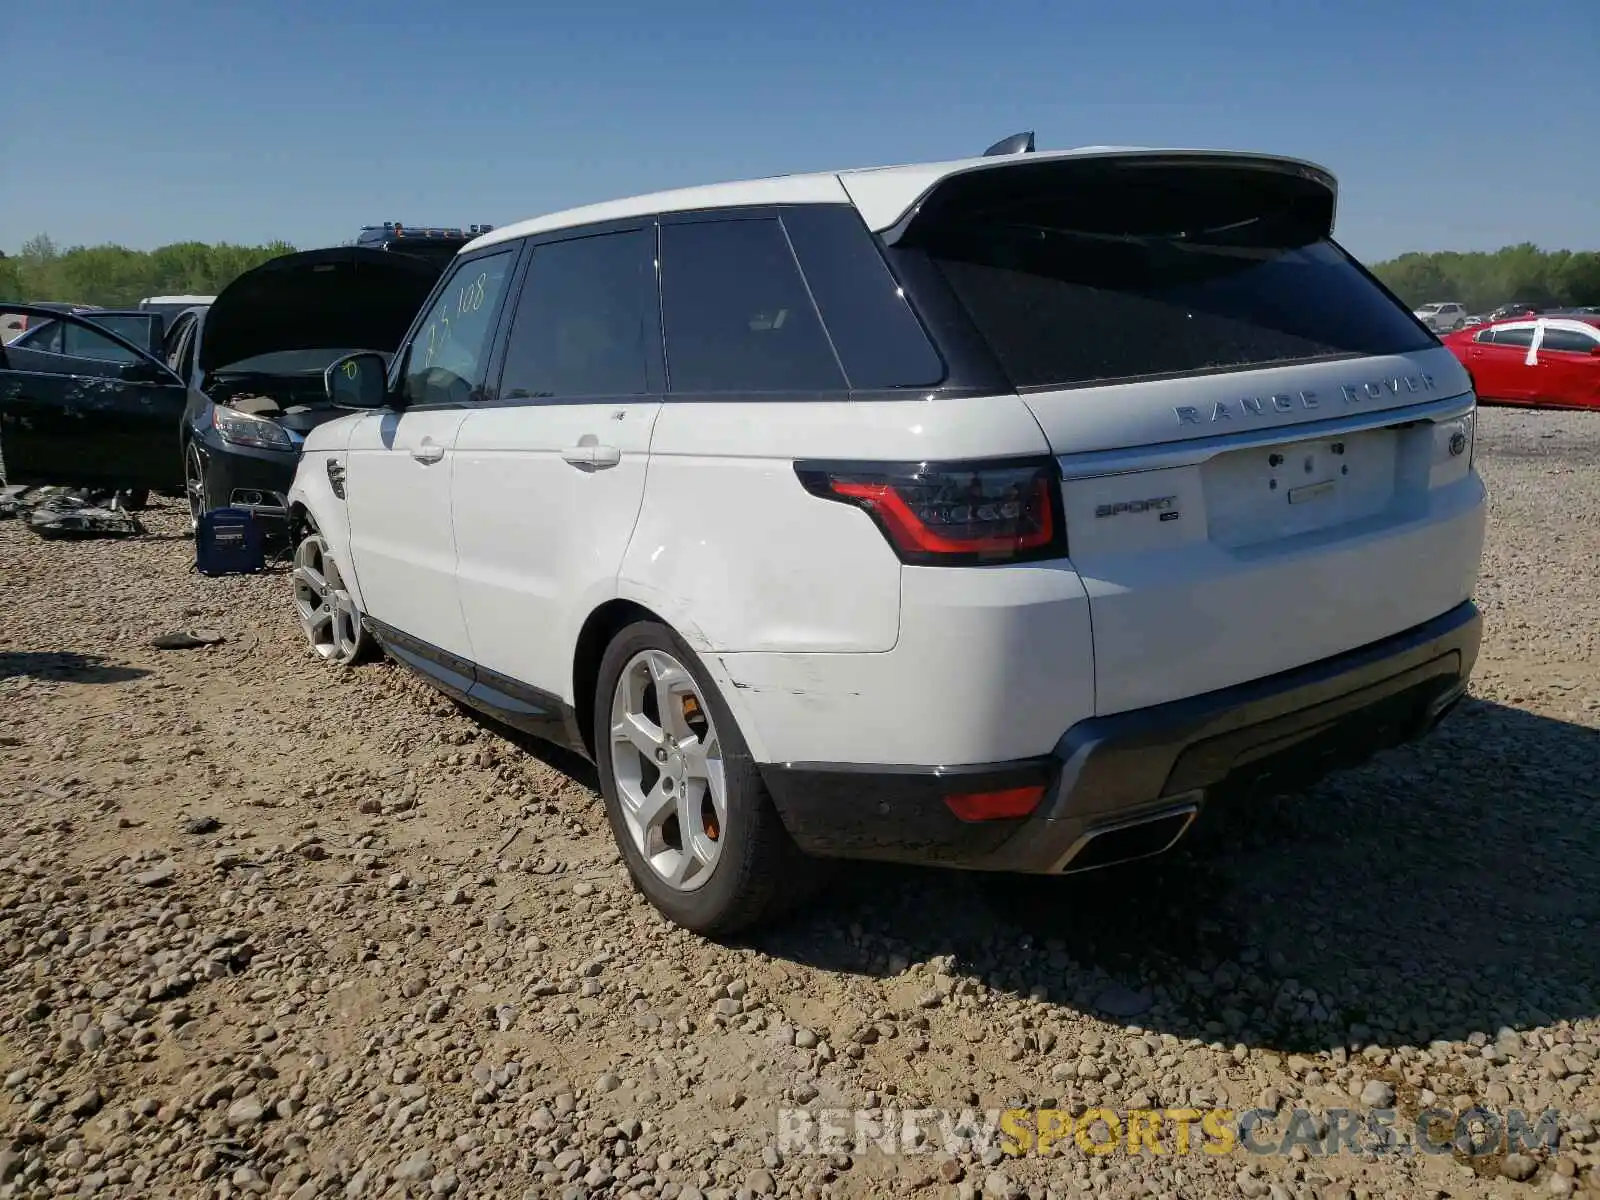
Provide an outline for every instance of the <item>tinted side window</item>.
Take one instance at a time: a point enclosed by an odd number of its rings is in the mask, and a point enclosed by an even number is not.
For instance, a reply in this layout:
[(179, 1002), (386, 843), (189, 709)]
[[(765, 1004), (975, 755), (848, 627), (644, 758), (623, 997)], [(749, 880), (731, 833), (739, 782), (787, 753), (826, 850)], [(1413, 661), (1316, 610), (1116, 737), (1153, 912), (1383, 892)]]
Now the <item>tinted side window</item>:
[(1496, 341), (1496, 330), (1492, 328), (1486, 328), (1474, 335), (1474, 341), (1478, 343), (1491, 344)]
[(49, 320), (33, 328), (19, 340), (18, 344), (27, 348), (63, 354), (63, 337), (64, 321)]
[(1500, 329), (1495, 332), (1494, 345), (1525, 349), (1531, 346), (1534, 332), (1532, 327)]
[(517, 253), (511, 248), (501, 252), (461, 263), (435, 296), (410, 345), (401, 387), (408, 404), (414, 405), (466, 403), (480, 393), (495, 319)]
[(62, 322), (63, 353), (72, 356), (110, 362), (134, 362), (139, 360), (137, 355), (109, 338), (93, 330), (77, 324)]
[(873, 236), (854, 209), (843, 205), (803, 205), (785, 210), (781, 217), (851, 386), (860, 389), (929, 386), (944, 380), (946, 368), (890, 271)]
[(501, 398), (631, 395), (647, 392), (648, 333), (654, 329), (647, 306), (655, 302), (654, 227), (538, 245), (534, 250), (509, 334), (500, 391)]
[(661, 290), (668, 373), (673, 392), (759, 392), (836, 390), (847, 384), (800, 274), (784, 230), (776, 218), (664, 224), (661, 228)]
[(1579, 331), (1556, 328), (1546, 328), (1542, 344), (1542, 350), (1562, 351), (1588, 355), (1595, 346), (1600, 345), (1600, 341)]
[(194, 318), (180, 319), (168, 328), (163, 340), (162, 356), (169, 368), (182, 374), (181, 364), (182, 360), (182, 345), (194, 323)]

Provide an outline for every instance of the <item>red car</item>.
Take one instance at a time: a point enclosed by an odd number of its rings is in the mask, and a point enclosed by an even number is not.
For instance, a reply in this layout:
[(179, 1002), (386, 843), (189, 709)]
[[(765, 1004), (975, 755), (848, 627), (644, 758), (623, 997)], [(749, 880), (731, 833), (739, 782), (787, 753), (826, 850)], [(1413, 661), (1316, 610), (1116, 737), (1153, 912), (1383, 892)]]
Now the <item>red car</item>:
[(1512, 404), (1600, 409), (1600, 315), (1521, 317), (1465, 329), (1441, 339), (1472, 374), (1480, 401)]

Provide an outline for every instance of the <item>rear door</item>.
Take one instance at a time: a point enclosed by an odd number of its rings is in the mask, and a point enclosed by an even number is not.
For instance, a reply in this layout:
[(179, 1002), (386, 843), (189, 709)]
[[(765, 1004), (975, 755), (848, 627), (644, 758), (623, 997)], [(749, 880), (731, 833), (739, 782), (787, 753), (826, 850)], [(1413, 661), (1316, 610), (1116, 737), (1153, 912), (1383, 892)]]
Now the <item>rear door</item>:
[[(656, 230), (652, 221), (538, 242), (529, 247), (525, 278), (511, 318), (498, 390), (470, 411), (455, 444), (452, 489), (460, 601), (477, 663), (502, 679), (480, 673), (480, 684), (500, 707), (522, 705), (530, 729), (560, 713), (539, 696), (568, 698), (572, 687), (571, 647), (587, 614), (616, 593), (616, 578), (643, 499), (651, 436), (664, 388), (656, 275)], [(560, 737), (559, 722), (544, 734)]]
[(1069, 555), (1090, 593), (1098, 712), (1121, 712), (1268, 676), (1381, 639), (1439, 615), (1470, 596), (1482, 547), (1481, 487), (1469, 473), (1468, 441), (1446, 450), (1474, 404), (1466, 372), (1395, 299), (1331, 241), (1332, 183), (1300, 165), (1199, 156), (1023, 163), (956, 177), (925, 197), (901, 242), (930, 259), (1036, 417), (1060, 463)]
[(1550, 404), (1591, 406), (1600, 405), (1600, 330), (1583, 323), (1559, 324), (1547, 323), (1537, 354), (1533, 400)]
[(77, 315), (28, 308), (30, 320), (52, 319), (58, 332), (49, 349), (7, 344), (0, 352), (0, 473), (12, 484), (50, 484), (81, 487), (175, 489), (182, 485), (178, 438), (186, 387), (164, 364), (124, 338)]

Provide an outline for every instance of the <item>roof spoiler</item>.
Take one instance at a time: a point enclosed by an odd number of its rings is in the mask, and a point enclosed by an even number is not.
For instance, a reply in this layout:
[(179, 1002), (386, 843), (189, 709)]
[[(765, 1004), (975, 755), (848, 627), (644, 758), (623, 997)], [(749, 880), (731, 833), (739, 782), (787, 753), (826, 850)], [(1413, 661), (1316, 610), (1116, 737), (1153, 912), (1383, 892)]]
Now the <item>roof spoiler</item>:
[[(1131, 206), (1126, 220), (1154, 222), (1150, 229), (1181, 229), (1196, 217), (1217, 225), (1263, 214), (1263, 203), (1294, 216), (1300, 228), (1320, 238), (1332, 235), (1338, 187), (1331, 173), (1308, 162), (1264, 155), (1201, 151), (1111, 151), (1100, 153), (1033, 154), (1022, 150), (965, 162), (931, 183), (894, 223), (876, 230), (885, 244), (897, 244), (962, 213), (984, 212), (1036, 199), (1042, 202), (1065, 189), (1085, 188), (1095, 197), (1118, 193), (1146, 215), (1141, 219)], [(1211, 193), (1211, 202), (1202, 210), (1194, 194)], [(1138, 232), (1129, 225), (1116, 230), (1108, 226), (1104, 232)], [(1174, 182), (1181, 180), (1185, 187), (1174, 190)]]
[(1031, 130), (1015, 134), (995, 143), (983, 152), (984, 157), (1031, 153), (1035, 152), (1035, 134)]

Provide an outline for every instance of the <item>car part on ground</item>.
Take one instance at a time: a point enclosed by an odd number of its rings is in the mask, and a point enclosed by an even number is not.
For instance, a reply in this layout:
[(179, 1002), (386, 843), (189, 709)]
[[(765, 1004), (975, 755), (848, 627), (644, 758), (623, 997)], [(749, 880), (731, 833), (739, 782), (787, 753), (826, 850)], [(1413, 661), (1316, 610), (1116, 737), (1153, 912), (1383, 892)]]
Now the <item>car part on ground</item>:
[(32, 504), (20, 513), (29, 529), (41, 537), (53, 539), (70, 538), (76, 539), (105, 537), (118, 538), (135, 536), (146, 532), (139, 520), (120, 504), (115, 494), (107, 495), (57, 490)]
[(200, 649), (220, 644), (227, 639), (219, 630), (203, 629), (180, 630), (157, 636), (150, 641), (152, 648), (163, 650)]

